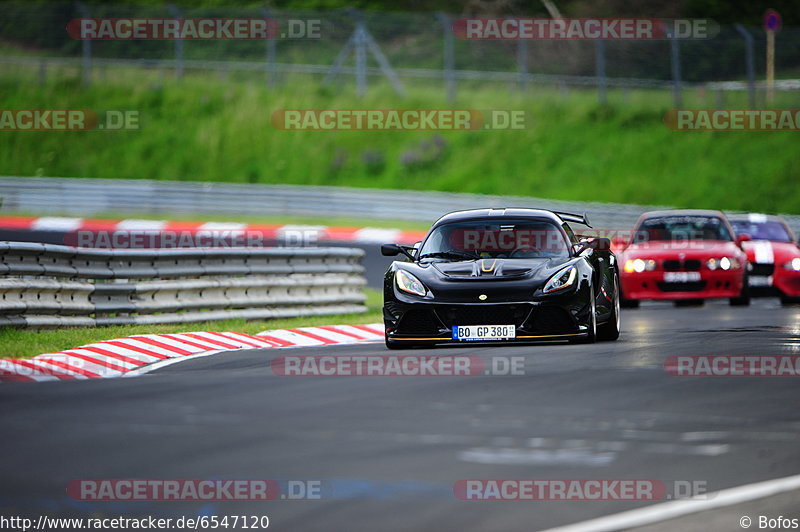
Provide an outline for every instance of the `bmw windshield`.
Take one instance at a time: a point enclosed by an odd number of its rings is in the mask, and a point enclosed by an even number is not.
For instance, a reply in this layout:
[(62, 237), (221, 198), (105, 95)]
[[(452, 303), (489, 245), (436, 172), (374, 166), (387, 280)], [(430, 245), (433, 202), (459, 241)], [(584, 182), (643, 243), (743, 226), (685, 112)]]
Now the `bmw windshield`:
[(718, 217), (710, 216), (682, 216), (663, 216), (644, 219), (635, 233), (635, 238), (637, 242), (656, 241), (677, 241), (698, 240), (733, 241), (731, 234), (723, 220)]
[(792, 242), (792, 238), (786, 228), (782, 223), (775, 221), (755, 222), (735, 220), (731, 222), (735, 230), (739, 234), (746, 234), (755, 240), (767, 240), (777, 242), (783, 242), (787, 243)]
[(548, 220), (505, 220), (501, 222), (480, 220), (467, 221), (444, 224), (434, 229), (425, 241), (419, 255), (420, 260), (437, 259), (454, 261), (487, 258), (565, 258), (569, 256), (569, 244), (565, 232), (556, 224)]

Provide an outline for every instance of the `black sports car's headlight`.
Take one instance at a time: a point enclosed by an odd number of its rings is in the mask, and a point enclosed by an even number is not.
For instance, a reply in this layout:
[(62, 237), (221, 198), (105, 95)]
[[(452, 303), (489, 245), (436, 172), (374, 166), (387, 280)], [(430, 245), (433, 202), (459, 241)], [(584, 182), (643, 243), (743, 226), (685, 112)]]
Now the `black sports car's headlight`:
[(577, 269), (574, 265), (570, 265), (553, 275), (545, 284), (543, 288), (543, 293), (549, 293), (561, 290), (573, 285), (577, 276)]
[(403, 270), (397, 270), (395, 274), (395, 281), (398, 288), (403, 291), (409, 293), (420, 296), (424, 296), (428, 293), (426, 287), (413, 275)]

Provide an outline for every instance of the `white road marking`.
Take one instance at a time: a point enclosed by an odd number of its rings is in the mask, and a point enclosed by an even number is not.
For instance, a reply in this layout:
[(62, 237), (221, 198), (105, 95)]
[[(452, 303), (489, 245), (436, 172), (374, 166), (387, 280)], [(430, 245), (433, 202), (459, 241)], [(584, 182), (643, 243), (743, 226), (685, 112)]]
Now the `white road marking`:
[(217, 350), (213, 351), (207, 351), (177, 358), (165, 359), (155, 363), (129, 371), (121, 375), (123, 378), (140, 376), (170, 365), (188, 360), (210, 356), (230, 350)]
[(402, 231), (394, 229), (374, 228), (367, 227), (357, 230), (354, 234), (354, 240), (358, 242), (367, 242), (378, 243), (397, 242), (400, 238)]
[(247, 229), (248, 225), (244, 223), (228, 222), (208, 222), (199, 226), (197, 230), (214, 231), (239, 231)]
[(616, 459), (617, 454), (610, 452), (593, 452), (589, 450), (577, 449), (527, 449), (505, 448), (496, 449), (484, 447), (478, 447), (459, 452), (458, 457), (461, 461), (484, 464), (519, 465), (561, 465), (565, 464), (598, 467), (607, 466)]
[(130, 219), (125, 219), (117, 223), (116, 228), (118, 230), (156, 231), (162, 231), (166, 226), (168, 222), (161, 220)]
[(67, 232), (76, 231), (83, 225), (83, 218), (65, 217), (41, 217), (34, 220), (31, 224), (31, 229), (36, 230), (60, 231)]

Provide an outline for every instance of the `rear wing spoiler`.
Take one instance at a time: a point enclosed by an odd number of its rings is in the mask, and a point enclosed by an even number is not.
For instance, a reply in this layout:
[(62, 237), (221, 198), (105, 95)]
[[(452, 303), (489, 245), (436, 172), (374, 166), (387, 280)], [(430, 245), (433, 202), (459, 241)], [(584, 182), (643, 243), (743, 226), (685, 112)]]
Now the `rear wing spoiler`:
[(567, 222), (572, 222), (581, 224), (586, 226), (590, 228), (592, 227), (588, 221), (588, 217), (586, 213), (580, 214), (569, 213), (565, 212), (553, 211), (552, 212), (557, 215), (563, 220)]

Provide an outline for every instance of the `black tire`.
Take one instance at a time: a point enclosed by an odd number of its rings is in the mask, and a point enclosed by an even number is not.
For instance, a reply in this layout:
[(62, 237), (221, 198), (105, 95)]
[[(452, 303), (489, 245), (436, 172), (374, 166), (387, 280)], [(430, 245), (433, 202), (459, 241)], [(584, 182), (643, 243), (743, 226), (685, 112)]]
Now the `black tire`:
[(640, 301), (638, 300), (621, 299), (620, 304), (622, 308), (631, 308), (629, 309), (639, 308), (640, 304)]
[(791, 297), (783, 295), (781, 295), (780, 298), (781, 304), (784, 306), (796, 305), (800, 304), (800, 297)]
[(748, 278), (749, 277), (745, 276), (743, 286), (739, 297), (729, 299), (729, 304), (732, 306), (749, 306), (751, 301), (750, 294)]
[(586, 336), (570, 340), (570, 343), (581, 344), (589, 344), (597, 342), (597, 330), (596, 309), (596, 305), (593, 285), (590, 289), (590, 315), (589, 330)]
[(598, 340), (607, 341), (613, 341), (619, 338), (621, 322), (620, 319), (620, 300), (618, 276), (614, 275), (614, 303), (612, 306), (612, 312), (607, 322), (597, 327), (597, 336)]
[(675, 300), (673, 304), (677, 307), (690, 307), (701, 306), (705, 304), (705, 300), (701, 298), (694, 299)]

